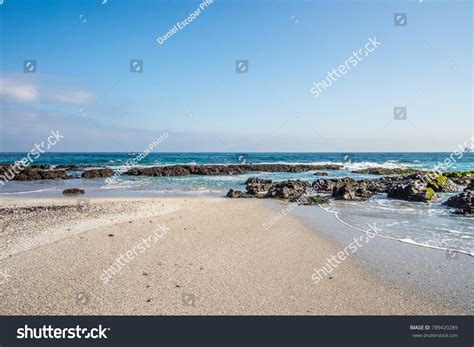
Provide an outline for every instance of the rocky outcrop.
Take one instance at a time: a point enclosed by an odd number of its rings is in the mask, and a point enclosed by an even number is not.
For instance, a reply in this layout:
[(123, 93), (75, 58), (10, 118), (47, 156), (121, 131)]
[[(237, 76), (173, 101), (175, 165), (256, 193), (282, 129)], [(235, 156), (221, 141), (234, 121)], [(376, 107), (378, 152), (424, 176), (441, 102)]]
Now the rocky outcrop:
[(354, 184), (346, 184), (348, 183), (333, 187), (332, 196), (335, 200), (366, 200), (376, 193), (369, 191), (364, 183)]
[(474, 179), (471, 179), (466, 189), (469, 190), (474, 190)]
[(51, 168), (51, 166), (47, 164), (33, 164), (35, 165), (30, 165), (29, 168), (36, 169), (38, 169), (47, 170)]
[(473, 204), (473, 192), (469, 190), (467, 190), (457, 195), (451, 197), (445, 202), (443, 204), (450, 207), (458, 208), (462, 208)]
[(338, 170), (343, 167), (339, 165), (307, 165), (269, 164), (232, 164), (228, 165), (176, 165), (140, 168), (132, 168), (126, 172), (127, 175), (140, 176), (140, 175), (164, 177), (167, 176), (178, 176), (201, 175), (230, 175), (243, 174), (249, 172), (304, 172), (316, 170)]
[(339, 200), (364, 200), (369, 198), (376, 193), (385, 192), (388, 190), (387, 186), (383, 180), (361, 180), (357, 181), (348, 177), (337, 179), (321, 179), (313, 182), (312, 185), (313, 189), (319, 192), (331, 193), (333, 198)]
[(61, 170), (40, 170), (39, 167), (50, 167), (47, 165), (42, 165), (34, 167), (26, 167), (20, 170), (18, 168), (8, 165), (0, 165), (0, 175), (6, 179), (10, 180), (23, 181), (28, 181), (48, 179), (65, 179), (69, 178), (65, 171)]
[(457, 185), (450, 179), (440, 174), (429, 172), (421, 172), (415, 173), (410, 175), (404, 176), (404, 180), (413, 181), (418, 181), (423, 183), (427, 185), (427, 187), (432, 189), (436, 192), (456, 192), (460, 190), (460, 187)]
[(290, 180), (286, 181), (277, 183), (273, 183), (265, 196), (267, 198), (274, 198), (283, 199), (296, 198), (308, 193), (308, 191), (311, 187), (310, 183), (306, 181), (295, 180)]
[(458, 208), (454, 212), (455, 214), (470, 215), (474, 215), (474, 194), (472, 190), (467, 190), (459, 194), (451, 197), (444, 203), (444, 204), (450, 207)]
[(236, 190), (230, 189), (226, 196), (230, 198), (241, 198), (246, 197), (245, 194), (240, 191)]
[(81, 189), (77, 188), (71, 188), (63, 191), (63, 194), (66, 195), (80, 195), (85, 193), (85, 191)]
[(329, 173), (320, 171), (318, 171), (313, 174), (316, 176), (329, 176)]
[(78, 171), (82, 168), (75, 165), (58, 165), (54, 167), (56, 168), (54, 169), (61, 169), (67, 171)]
[(318, 192), (332, 192), (335, 187), (345, 184), (354, 184), (357, 182), (353, 179), (348, 177), (343, 177), (345, 178), (333, 179), (320, 179), (313, 182), (312, 185), (313, 189)]
[(286, 199), (292, 201), (296, 201), (300, 199), (302, 204), (314, 204), (326, 200), (321, 198), (309, 196), (311, 192), (311, 185), (308, 181), (291, 180), (280, 182), (271, 182), (273, 181), (257, 178), (249, 178), (246, 182), (246, 194), (240, 191), (236, 191), (232, 189), (227, 193), (227, 197), (234, 198), (256, 197), (261, 198)]
[(336, 184), (337, 181), (328, 179), (320, 179), (316, 181), (315, 180), (312, 184), (312, 187), (315, 191), (320, 192), (332, 192), (333, 189)]
[(474, 171), (466, 172), (457, 171), (453, 172), (446, 172), (442, 175), (450, 179), (456, 184), (462, 186), (467, 186), (474, 178)]
[(336, 186), (334, 187), (332, 193), (332, 197), (337, 200), (355, 200), (356, 196), (354, 191), (351, 186), (347, 184), (342, 184), (344, 185)]
[(84, 178), (106, 178), (111, 177), (114, 175), (114, 171), (112, 169), (106, 168), (104, 169), (97, 169), (87, 170), (82, 173), (81, 177)]
[(398, 183), (393, 186), (388, 190), (387, 197), (390, 198), (409, 201), (420, 202), (428, 202), (436, 198), (436, 194), (432, 188), (428, 188), (425, 184), (418, 181), (405, 181), (407, 182)]
[(272, 181), (253, 177), (254, 178), (250, 178), (245, 182), (246, 186), (247, 193), (251, 195), (260, 195), (267, 194), (269, 189), (272, 187)]
[(365, 169), (364, 169), (352, 171), (354, 173), (362, 174), (381, 175), (393, 175), (408, 174), (413, 173), (419, 171), (419, 170), (412, 169), (406, 168), (367, 168)]

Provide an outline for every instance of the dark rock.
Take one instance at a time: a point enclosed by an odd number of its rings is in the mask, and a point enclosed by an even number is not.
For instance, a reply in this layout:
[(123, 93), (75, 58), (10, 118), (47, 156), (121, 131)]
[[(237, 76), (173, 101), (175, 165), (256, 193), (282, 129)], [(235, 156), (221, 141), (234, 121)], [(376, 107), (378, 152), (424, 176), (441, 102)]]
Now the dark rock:
[(66, 195), (80, 195), (85, 193), (85, 191), (81, 189), (77, 188), (71, 188), (63, 191), (63, 194)]
[(313, 174), (316, 176), (329, 176), (329, 173), (320, 171), (318, 171)]
[(291, 180), (272, 184), (270, 188), (265, 196), (267, 198), (276, 198), (285, 199), (297, 197), (308, 193), (308, 191), (311, 187), (310, 183), (306, 181), (302, 181), (298, 180), (294, 181)]
[(68, 176), (64, 170), (50, 170), (48, 171), (38, 171), (38, 172), (41, 177), (41, 179), (66, 179), (69, 177)]
[(229, 165), (176, 165), (140, 168), (133, 168), (127, 171), (126, 174), (137, 176), (143, 175), (148, 176), (156, 176), (160, 177), (165, 176), (177, 176), (200, 175), (230, 175), (243, 174), (249, 172), (304, 172), (316, 170), (338, 170), (343, 167), (339, 165), (310, 165), (268, 164), (233, 164)]
[(81, 176), (83, 178), (104, 178), (111, 177), (114, 175), (114, 171), (112, 169), (106, 168), (104, 169), (96, 169), (84, 171)]
[(355, 200), (356, 196), (354, 191), (350, 185), (346, 184), (342, 184), (344, 185), (334, 187), (332, 193), (332, 197), (337, 200)]
[(230, 189), (228, 193), (226, 195), (227, 197), (232, 198), (240, 198), (244, 197), (244, 193), (243, 193), (240, 191), (236, 191), (232, 189)]
[(368, 168), (366, 169), (356, 170), (351, 172), (362, 174), (385, 175), (404, 174), (406, 174), (413, 173), (419, 171), (419, 170), (404, 168)]
[(348, 183), (353, 183), (357, 182), (353, 179), (348, 177), (343, 177), (345, 178), (329, 179), (320, 179), (313, 182), (312, 185), (313, 189), (317, 191), (326, 192), (332, 192), (333, 188), (336, 186)]
[(37, 164), (33, 165), (30, 165), (29, 168), (41, 169), (46, 170), (51, 168), (50, 165), (46, 164)]
[(388, 186), (385, 181), (381, 179), (377, 180), (363, 180), (357, 181), (348, 177), (343, 178), (326, 180), (328, 179), (323, 179), (316, 181), (314, 181), (312, 185), (313, 189), (319, 192), (331, 192), (333, 197), (336, 199), (351, 200), (360, 200), (367, 199), (376, 193), (386, 192), (388, 190)]
[(466, 189), (469, 190), (474, 190), (474, 179), (471, 179), (469, 184), (468, 185)]
[(474, 202), (473, 197), (473, 193), (471, 190), (467, 190), (457, 195), (451, 197), (445, 202), (443, 204), (450, 207), (459, 208), (472, 207), (472, 206)]
[(426, 202), (430, 201), (435, 198), (436, 198), (436, 194), (432, 188), (428, 188), (425, 184), (418, 181), (405, 181), (407, 182), (398, 183), (393, 186), (388, 190), (387, 197), (395, 199), (410, 201), (421, 202)]
[(405, 180), (414, 181), (418, 181), (423, 183), (427, 185), (427, 187), (432, 189), (436, 192), (456, 192), (460, 190), (460, 187), (457, 185), (450, 179), (440, 174), (432, 172), (420, 172), (412, 174), (403, 177)]
[(466, 172), (457, 171), (453, 172), (446, 172), (442, 175), (450, 179), (456, 184), (461, 186), (465, 186), (469, 185), (469, 184), (474, 177), (474, 171)]
[(342, 185), (336, 186), (333, 189), (332, 193), (332, 197), (337, 200), (365, 200), (371, 197), (374, 193), (368, 190), (364, 183), (360, 183), (351, 185), (346, 183)]
[(247, 192), (236, 191), (232, 189), (227, 193), (227, 197), (234, 198), (247, 198), (251, 197), (264, 198), (287, 199), (294, 202), (297, 202), (304, 205), (312, 205), (326, 202), (326, 199), (316, 196), (308, 196), (312, 192), (310, 183), (306, 181), (295, 180), (273, 183), (272, 181), (253, 177), (248, 179), (246, 182), (246, 186)]
[[(0, 168), (0, 175), (8, 179), (20, 181), (27, 181), (47, 179), (65, 179), (69, 178), (64, 170), (40, 170), (36, 168), (27, 167), (20, 169), (10, 165), (2, 165)], [(46, 164), (41, 166), (46, 167)]]
[(322, 179), (315, 181), (312, 183), (312, 187), (315, 191), (320, 192), (331, 192), (336, 184), (333, 180), (325, 179)]
[(44, 178), (39, 174), (39, 170), (26, 169), (28, 170), (24, 170), (15, 176), (14, 176), (13, 180), (21, 181), (25, 181), (40, 180)]
[(255, 195), (262, 194), (266, 194), (272, 185), (272, 181), (258, 178), (253, 177), (255, 178), (250, 178), (245, 182), (246, 184), (246, 189), (248, 194)]
[(81, 168), (75, 165), (58, 165), (54, 167), (56, 168), (54, 169), (61, 169), (67, 171), (79, 171), (80, 169)]
[(365, 188), (369, 191), (373, 193), (387, 193), (390, 187), (399, 182), (399, 179), (398, 179), (394, 177), (381, 177), (381, 178), (373, 180), (365, 180), (359, 181), (360, 183), (358, 184), (363, 184)]
[(470, 216), (474, 215), (474, 195), (473, 191), (469, 190), (465, 190), (465, 191), (457, 195), (450, 197), (446, 202), (442, 203), (448, 206), (458, 208), (452, 213), (460, 215), (466, 215)]
[(453, 213), (453, 214), (469, 216), (473, 216), (474, 214), (474, 207), (472, 206), (467, 206), (460, 209), (455, 210)]

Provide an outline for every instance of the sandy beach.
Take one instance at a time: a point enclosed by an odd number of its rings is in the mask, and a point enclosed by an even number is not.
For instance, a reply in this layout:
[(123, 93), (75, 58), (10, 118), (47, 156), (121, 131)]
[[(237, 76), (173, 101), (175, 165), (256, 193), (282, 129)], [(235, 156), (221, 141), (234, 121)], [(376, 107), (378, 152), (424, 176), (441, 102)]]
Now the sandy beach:
[[(274, 218), (277, 212), (268, 202), (255, 199), (233, 199), (206, 197), (175, 198), (49, 199), (19, 198), (1, 200), (0, 270), (8, 275), (0, 286), (1, 315), (46, 315), (50, 314), (123, 315), (348, 315), (467, 314), (469, 309), (446, 304), (435, 297), (399, 284), (372, 271), (355, 257), (347, 258), (331, 276), (315, 284), (311, 277), (315, 268), (322, 266), (328, 257), (341, 250), (340, 245), (290, 213), (268, 230), (263, 229), (263, 223)], [(100, 276), (128, 251), (133, 255), (105, 284)], [(153, 236), (153, 241), (143, 247), (143, 242)]]

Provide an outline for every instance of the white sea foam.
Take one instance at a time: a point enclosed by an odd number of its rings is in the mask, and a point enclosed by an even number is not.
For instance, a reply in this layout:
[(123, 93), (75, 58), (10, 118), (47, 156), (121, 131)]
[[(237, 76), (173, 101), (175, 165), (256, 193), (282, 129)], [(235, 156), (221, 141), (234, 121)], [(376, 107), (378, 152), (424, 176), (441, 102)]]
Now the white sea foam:
[(24, 194), (35, 193), (49, 191), (57, 189), (57, 187), (53, 187), (49, 188), (41, 189), (29, 191), (7, 192), (1, 193), (0, 195), (9, 195)]
[(417, 166), (414, 164), (401, 164), (396, 161), (390, 161), (390, 160), (383, 163), (369, 162), (355, 162), (343, 163), (343, 168), (348, 170), (351, 171), (374, 168), (384, 168), (388, 169), (405, 168), (413, 168)]

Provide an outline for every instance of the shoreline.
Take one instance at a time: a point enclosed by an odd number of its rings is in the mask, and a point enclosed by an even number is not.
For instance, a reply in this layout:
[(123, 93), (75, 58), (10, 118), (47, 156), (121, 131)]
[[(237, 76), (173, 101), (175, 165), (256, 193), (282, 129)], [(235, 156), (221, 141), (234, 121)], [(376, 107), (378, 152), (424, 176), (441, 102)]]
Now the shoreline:
[[(315, 227), (296, 214), (285, 218), (269, 231), (263, 230), (262, 223), (276, 213), (267, 201), (248, 199), (241, 200), (207, 197), (177, 198), (122, 198), (90, 199), (90, 205), (97, 205), (100, 211), (99, 218), (96, 212), (73, 211), (69, 216), (78, 216), (93, 223), (79, 226), (67, 232), (61, 218), (48, 223), (50, 228), (56, 225), (62, 228), (56, 238), (36, 238), (49, 230), (42, 227), (42, 220), (51, 221), (51, 215), (62, 215), (63, 211), (48, 210), (37, 216), (28, 227), (34, 226), (35, 235), (23, 234), (21, 238), (31, 247), (15, 253), (11, 242), (8, 257), (0, 261), (0, 269), (11, 269), (12, 278), (0, 287), (3, 302), (1, 314), (168, 314), (174, 315), (245, 314), (255, 315), (276, 314), (326, 315), (386, 314), (470, 314), (469, 307), (454, 305), (449, 301), (439, 302), (435, 296), (425, 296), (422, 289), (403, 284), (386, 277), (369, 263), (360, 262), (356, 257), (350, 258), (328, 279), (317, 284), (312, 283), (311, 276), (314, 267), (324, 262), (327, 255), (338, 252), (341, 242), (334, 238), (337, 226), (331, 223), (324, 229)], [(99, 279), (100, 271), (109, 267), (117, 255), (123, 253), (152, 232), (161, 223), (165, 223), (171, 230), (153, 246), (131, 262), (104, 288)], [(7, 205), (19, 207), (67, 205), (71, 200), (14, 198), (1, 200), (2, 207)], [(76, 302), (78, 293), (87, 297), (86, 304)], [(10, 239), (17, 237), (20, 226), (16, 226), (17, 232), (8, 234)], [(183, 298), (190, 295), (192, 305)], [(142, 217), (154, 205), (155, 210)], [(122, 217), (117, 217), (117, 210), (122, 211)], [(97, 224), (97, 217), (104, 223)]]
[[(459, 307), (470, 307), (470, 313), (474, 312), (471, 292), (474, 290), (474, 283), (470, 276), (471, 270), (474, 265), (474, 257), (467, 253), (457, 250), (453, 253), (449, 250), (430, 247), (423, 245), (415, 244), (391, 238), (387, 238), (382, 235), (376, 235), (370, 242), (370, 246), (359, 248), (355, 257), (362, 266), (379, 277), (387, 279), (404, 287), (409, 288), (417, 292), (427, 293), (429, 297), (435, 298), (439, 297), (446, 302)], [(326, 212), (321, 208), (310, 210), (303, 206), (299, 206), (295, 209), (294, 216), (301, 219), (304, 224), (317, 229), (319, 234), (342, 247), (363, 231), (352, 226), (348, 226), (340, 222), (334, 214)]]

